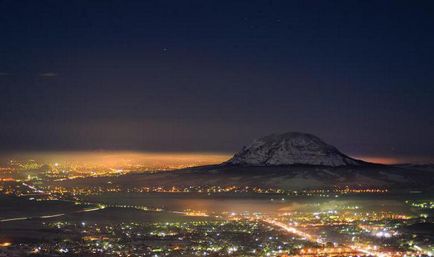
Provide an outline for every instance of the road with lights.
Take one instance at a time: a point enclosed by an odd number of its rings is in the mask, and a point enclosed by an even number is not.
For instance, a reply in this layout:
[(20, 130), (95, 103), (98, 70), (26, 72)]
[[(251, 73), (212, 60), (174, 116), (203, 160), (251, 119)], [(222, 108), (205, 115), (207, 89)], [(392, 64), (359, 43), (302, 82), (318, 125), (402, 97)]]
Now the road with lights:
[(73, 212), (67, 213), (61, 213), (49, 215), (34, 216), (26, 217), (21, 217), (11, 218), (1, 219), (0, 222), (8, 222), (19, 221), (37, 219), (47, 219), (59, 217), (64, 216), (68, 214), (73, 214), (77, 213), (90, 212), (98, 211), (103, 209), (106, 207), (101, 205), (102, 206), (94, 207), (96, 208), (85, 209)]
[[(259, 220), (268, 224), (279, 228), (290, 233), (298, 236), (304, 238), (309, 241), (324, 245), (324, 241), (321, 239), (315, 236), (306, 233), (294, 227), (284, 223), (268, 218), (260, 218)], [(351, 245), (350, 248), (356, 251), (364, 253), (369, 255), (381, 257), (390, 257), (392, 256), (388, 254), (375, 251), (367, 247), (363, 247), (355, 245)]]

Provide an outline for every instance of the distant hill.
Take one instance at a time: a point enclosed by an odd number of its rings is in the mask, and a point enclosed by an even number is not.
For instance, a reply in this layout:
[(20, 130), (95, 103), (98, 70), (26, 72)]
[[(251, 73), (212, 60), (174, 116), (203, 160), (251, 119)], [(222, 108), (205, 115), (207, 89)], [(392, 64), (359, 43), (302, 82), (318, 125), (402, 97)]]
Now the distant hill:
[(229, 160), (221, 164), (189, 168), (178, 170), (153, 173), (129, 174), (115, 178), (111, 177), (106, 179), (100, 178), (71, 181), (66, 183), (92, 184), (112, 182), (126, 187), (137, 186), (177, 186), (181, 187), (196, 186), (257, 186), (267, 188), (297, 189), (330, 188), (336, 186), (342, 187), (346, 186), (361, 187), (418, 188), (433, 189), (434, 179), (433, 172), (421, 167), (408, 165), (402, 166), (392, 166), (369, 163), (352, 158), (342, 153), (334, 147), (324, 142), (314, 135), (296, 132), (267, 136), (257, 140), (237, 153)]
[(392, 166), (403, 168), (406, 169), (414, 169), (421, 170), (430, 171), (434, 172), (434, 164), (397, 164), (395, 165)]
[(129, 174), (117, 177), (95, 178), (89, 178), (77, 180), (69, 180), (58, 183), (65, 185), (76, 186), (105, 184), (108, 182), (125, 187), (162, 186), (168, 187), (175, 186), (179, 187), (198, 186), (242, 186), (269, 188), (279, 188), (292, 190), (326, 188), (350, 186), (367, 188), (372, 187), (382, 187), (402, 189), (422, 189), (433, 190), (434, 179), (433, 172), (414, 169), (404, 169), (392, 166), (380, 165), (342, 166), (336, 167), (304, 165), (276, 166), (248, 166), (226, 165), (211, 165), (171, 171), (164, 171), (156, 173), (139, 173)]
[(342, 153), (335, 147), (326, 143), (319, 138), (311, 134), (296, 132), (289, 132), (282, 134), (275, 134), (260, 138), (254, 141), (248, 146), (244, 148), (224, 164), (229, 165), (254, 166), (270, 166), (293, 165), (301, 164), (302, 165), (315, 165), (336, 167), (341, 166), (354, 166), (365, 165), (368, 163), (354, 159)]

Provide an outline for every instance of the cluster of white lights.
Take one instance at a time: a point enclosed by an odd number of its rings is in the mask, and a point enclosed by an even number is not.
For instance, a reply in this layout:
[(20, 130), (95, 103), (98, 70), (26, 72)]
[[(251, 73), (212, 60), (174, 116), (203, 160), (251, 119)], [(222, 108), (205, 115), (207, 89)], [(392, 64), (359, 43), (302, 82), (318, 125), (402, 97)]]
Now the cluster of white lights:
[(390, 238), (392, 236), (389, 232), (379, 231), (381, 232), (377, 232), (375, 235), (376, 237), (385, 238)]

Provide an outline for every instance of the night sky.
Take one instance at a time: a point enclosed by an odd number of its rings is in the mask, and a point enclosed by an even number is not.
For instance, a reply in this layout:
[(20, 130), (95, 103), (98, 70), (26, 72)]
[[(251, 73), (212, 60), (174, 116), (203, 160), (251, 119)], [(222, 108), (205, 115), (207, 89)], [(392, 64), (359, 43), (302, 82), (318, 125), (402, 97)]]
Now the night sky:
[(221, 1), (107, 1), (34, 1), (0, 0), (0, 150), (92, 150), (201, 151), (236, 151), (254, 138), (275, 132), (298, 131), (313, 133), (347, 153), (362, 156), (384, 156), (434, 159), (434, 1)]

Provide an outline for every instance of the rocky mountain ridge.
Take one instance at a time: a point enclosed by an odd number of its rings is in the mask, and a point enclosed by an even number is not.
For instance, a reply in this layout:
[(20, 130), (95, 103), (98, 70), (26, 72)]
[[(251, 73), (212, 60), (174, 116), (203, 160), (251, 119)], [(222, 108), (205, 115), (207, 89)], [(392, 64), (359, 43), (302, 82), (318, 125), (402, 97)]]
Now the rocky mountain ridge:
[(357, 166), (367, 164), (367, 163), (350, 157), (342, 153), (335, 147), (326, 143), (319, 138), (311, 134), (296, 132), (289, 132), (282, 134), (274, 134), (257, 139), (250, 145), (245, 147), (224, 164), (229, 165), (258, 166), (270, 166), (293, 165), (315, 165), (335, 167), (342, 166)]

